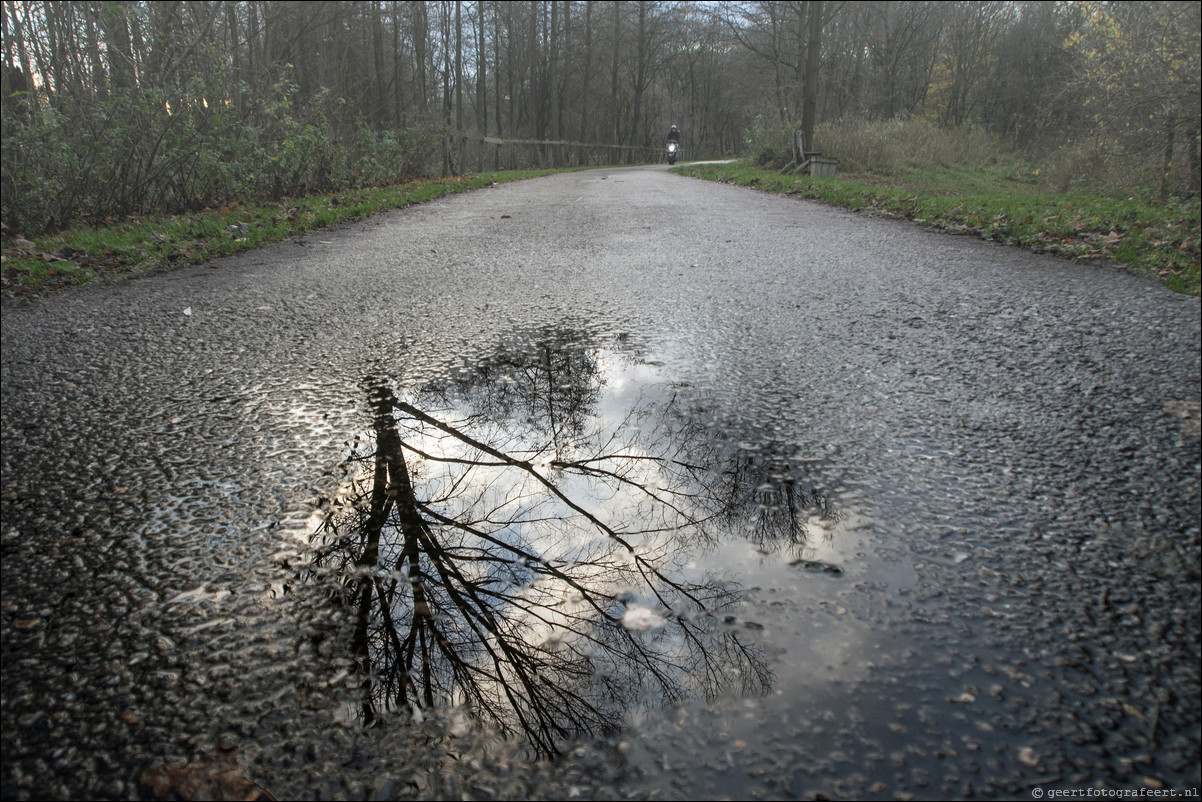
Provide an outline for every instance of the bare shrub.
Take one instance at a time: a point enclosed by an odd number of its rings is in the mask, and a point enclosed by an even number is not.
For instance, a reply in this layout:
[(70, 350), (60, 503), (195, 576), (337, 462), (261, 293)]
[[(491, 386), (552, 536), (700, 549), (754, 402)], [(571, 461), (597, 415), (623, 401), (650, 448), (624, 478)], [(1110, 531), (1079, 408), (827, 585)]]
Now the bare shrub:
[[(1161, 150), (1164, 145), (1148, 136), (1141, 138), (1129, 135), (1124, 139), (1106, 136), (1096, 131), (1092, 137), (1069, 141), (1041, 159), (1041, 189), (1051, 192), (1079, 192), (1083, 191), (1126, 194), (1144, 194), (1164, 196), (1171, 193), (1189, 194), (1192, 166), (1186, 149), (1197, 145), (1188, 141), (1179, 145), (1178, 159), (1166, 159)], [(1164, 167), (1166, 160), (1170, 166), (1167, 173)]]
[(841, 166), (848, 171), (885, 174), (925, 167), (962, 166), (977, 168), (990, 166), (1005, 161), (1021, 160), (1021, 156), (1001, 137), (978, 126), (943, 127), (932, 121), (916, 117), (875, 120), (862, 117), (849, 117), (819, 125), (816, 131), (817, 149), (840, 160)]

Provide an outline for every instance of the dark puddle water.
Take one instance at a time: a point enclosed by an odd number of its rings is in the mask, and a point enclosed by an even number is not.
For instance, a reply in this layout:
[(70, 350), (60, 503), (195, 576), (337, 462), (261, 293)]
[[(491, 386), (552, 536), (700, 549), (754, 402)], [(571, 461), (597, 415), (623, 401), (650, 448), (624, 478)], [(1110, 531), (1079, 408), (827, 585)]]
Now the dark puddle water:
[[(462, 727), (482, 727), (525, 742), (536, 755), (553, 756), (582, 736), (615, 736), (662, 711), (697, 701), (771, 698), (829, 674), (846, 683), (865, 661), (857, 652), (854, 626), (832, 626), (849, 611), (837, 601), (862, 542), (863, 523), (814, 483), (786, 447), (744, 432), (737, 438), (712, 427), (706, 401), (636, 349), (615, 341), (602, 346), (573, 333), (545, 331), (441, 380), (413, 388), (379, 373), (362, 384), (372, 426), (357, 437), (347, 460), (348, 478), (314, 533), (304, 579), (325, 594), (345, 625), (339, 680), (354, 690), (343, 709), (344, 720), (369, 727), (388, 717), (415, 718), (454, 711)], [(829, 621), (793, 621), (782, 610), (815, 593)]]

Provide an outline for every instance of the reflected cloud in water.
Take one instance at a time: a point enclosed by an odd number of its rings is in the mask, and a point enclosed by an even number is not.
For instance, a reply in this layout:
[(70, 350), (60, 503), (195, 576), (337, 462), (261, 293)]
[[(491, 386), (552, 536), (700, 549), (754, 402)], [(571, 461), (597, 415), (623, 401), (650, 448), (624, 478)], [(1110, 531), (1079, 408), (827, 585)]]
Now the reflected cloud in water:
[(556, 754), (568, 738), (613, 733), (644, 709), (727, 695), (765, 695), (775, 682), (754, 630), (739, 623), (738, 610), (744, 590), (735, 577), (701, 559), (735, 537), (808, 564), (829, 565), (808, 557), (813, 522), (830, 517), (826, 501), (790, 472), (787, 461), (760, 445), (729, 443), (707, 427), (704, 407), (627, 345), (604, 348), (573, 332), (541, 331), (478, 365), (422, 387), (406, 388), (379, 374), (364, 381), (373, 421), (348, 457), (349, 481), (314, 536), (306, 574), (350, 620), (352, 668), (360, 689), (355, 717), (368, 727), (394, 710), (412, 714), (452, 706), (508, 735), (523, 736), (539, 754)]

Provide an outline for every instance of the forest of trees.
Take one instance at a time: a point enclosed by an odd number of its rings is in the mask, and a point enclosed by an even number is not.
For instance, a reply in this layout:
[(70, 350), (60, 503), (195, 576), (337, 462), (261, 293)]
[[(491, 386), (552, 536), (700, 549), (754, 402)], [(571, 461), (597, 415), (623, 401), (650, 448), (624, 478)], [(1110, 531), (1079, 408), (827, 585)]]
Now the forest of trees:
[(265, 199), (488, 169), (657, 160), (670, 123), (683, 130), (686, 158), (743, 155), (761, 133), (804, 130), (812, 143), (816, 122), (921, 117), (945, 126), (978, 126), (999, 135), (1034, 158), (1065, 146), (1086, 149), (1110, 169), (1138, 164), (1164, 188), (1183, 195), (1199, 191), (1199, 4), (1195, 2), (1028, 2), (903, 0), (899, 2), (671, 2), (667, 0), (342, 0), (291, 2), (279, 0), (3, 0), (3, 220), (7, 233), (32, 233), (134, 213), (179, 211), (242, 199)]

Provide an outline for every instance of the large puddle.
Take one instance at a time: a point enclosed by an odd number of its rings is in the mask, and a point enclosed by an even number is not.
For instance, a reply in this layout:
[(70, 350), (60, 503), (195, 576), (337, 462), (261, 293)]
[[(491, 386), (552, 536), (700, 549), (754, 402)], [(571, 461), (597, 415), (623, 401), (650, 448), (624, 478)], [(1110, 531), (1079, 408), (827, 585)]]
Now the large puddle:
[(866, 664), (846, 626), (824, 637), (822, 621), (760, 614), (798, 601), (811, 585), (829, 623), (848, 612), (836, 600), (859, 541), (853, 515), (813, 482), (795, 456), (766, 438), (738, 439), (714, 428), (707, 403), (653, 360), (617, 341), (598, 346), (568, 332), (542, 332), (439, 380), (414, 387), (383, 374), (364, 378), (363, 397), (373, 423), (356, 436), (347, 459), (347, 480), (312, 536), (306, 579), (330, 599), (347, 632), (339, 681), (354, 690), (342, 713), (347, 722), (370, 727), (386, 716), (420, 720), (433, 712), (522, 740), (539, 755), (554, 755), (581, 736), (615, 735), (661, 711), (694, 702), (794, 694), (800, 677), (815, 681)]
[[(630, 791), (673, 798), (741, 798), (751, 783), (775, 798), (807, 793), (855, 797), (903, 788), (954, 799), (985, 789), (1012, 796), (1041, 783), (1063, 782), (1127, 747), (1114, 739), (1063, 741), (1111, 701), (1094, 702), (1070, 663), (1043, 666), (1025, 631), (1007, 625), (1024, 614), (1021, 597), (1001, 586), (990, 539), (967, 534), (966, 523), (1001, 519), (933, 486), (959, 479), (939, 460), (911, 459), (897, 476), (875, 474), (889, 459), (844, 466), (848, 454), (809, 440), (796, 415), (767, 416), (760, 424), (705, 382), (681, 378), (671, 351), (640, 347), (628, 337), (542, 330), (520, 334), (476, 362), (413, 381), (385, 366), (362, 378), (356, 403), (361, 429), (349, 438), (342, 480), (308, 530), (297, 592), (309, 604), (323, 697), (346, 733), (359, 733), (388, 751), (421, 731), (419, 753), (454, 755), (420, 792), (437, 798), (461, 794), (445, 773), (519, 762), (540, 771), (617, 772), (613, 794)], [(583, 786), (601, 788), (608, 781), (586, 776)], [(1046, 709), (1063, 719), (1048, 727)]]

